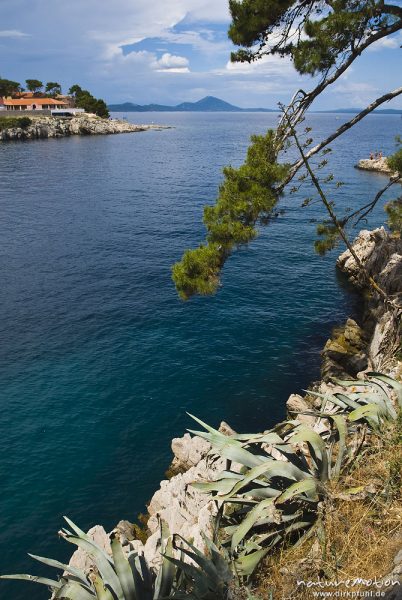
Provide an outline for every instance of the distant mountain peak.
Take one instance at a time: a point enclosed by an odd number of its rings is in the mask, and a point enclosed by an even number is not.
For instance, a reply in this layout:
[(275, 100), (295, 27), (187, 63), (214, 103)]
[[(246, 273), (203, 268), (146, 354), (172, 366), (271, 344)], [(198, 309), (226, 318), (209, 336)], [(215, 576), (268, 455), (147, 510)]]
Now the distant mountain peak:
[(244, 109), (231, 104), (221, 99), (214, 96), (209, 95), (195, 102), (183, 102), (177, 105), (173, 106), (155, 104), (141, 105), (127, 102), (122, 104), (109, 105), (109, 110), (113, 112), (150, 112), (148, 111), (171, 112), (249, 112), (253, 111), (264, 112), (277, 112), (270, 109), (255, 108), (251, 109), (248, 108)]

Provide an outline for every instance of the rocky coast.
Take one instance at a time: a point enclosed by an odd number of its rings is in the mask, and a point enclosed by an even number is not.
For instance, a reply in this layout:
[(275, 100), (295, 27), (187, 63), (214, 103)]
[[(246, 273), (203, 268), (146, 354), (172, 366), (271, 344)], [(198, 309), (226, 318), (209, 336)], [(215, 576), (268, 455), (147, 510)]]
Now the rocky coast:
[[(334, 394), (343, 390), (331, 378), (361, 378), (366, 371), (380, 371), (400, 379), (401, 365), (397, 357), (400, 344), (400, 322), (401, 312), (397, 301), (402, 292), (402, 240), (391, 235), (382, 227), (373, 231), (362, 230), (354, 242), (354, 250), (370, 274), (388, 295), (390, 302), (385, 304), (375, 295), (370, 293), (351, 253), (347, 250), (338, 258), (337, 267), (362, 294), (365, 304), (364, 315), (360, 325), (351, 319), (335, 330), (322, 351), (322, 379), (314, 383), (305, 395), (292, 394), (287, 401), (288, 414), (292, 421), (308, 426), (318, 433), (323, 431), (323, 419), (308, 414), (317, 404), (317, 394)], [(222, 458), (211, 460), (211, 446), (207, 440), (186, 433), (183, 437), (172, 440), (173, 461), (170, 478), (163, 481), (149, 502), (145, 537), (139, 538), (138, 527), (126, 521), (121, 521), (115, 529), (126, 546), (144, 555), (149, 564), (157, 568), (161, 561), (159, 541), (161, 520), (167, 524), (171, 534), (179, 534), (199, 548), (204, 549), (203, 534), (212, 536), (217, 509), (217, 504), (211, 495), (199, 491), (190, 485), (194, 481), (209, 481), (217, 478), (218, 474), (226, 468), (226, 461)], [(101, 526), (96, 526), (88, 532), (100, 546), (110, 553), (110, 537)], [(91, 567), (91, 559), (79, 548), (72, 557), (70, 565), (86, 570)], [(392, 570), (393, 577), (402, 578), (402, 556), (400, 552)], [(219, 431), (229, 436), (235, 432), (223, 421)]]
[(169, 127), (157, 125), (143, 125), (133, 124), (123, 120), (101, 118), (93, 114), (86, 113), (84, 114), (78, 114), (72, 118), (50, 117), (32, 117), (30, 125), (24, 128), (18, 127), (11, 127), (6, 129), (0, 130), (0, 141), (28, 140), (66, 137), (74, 135), (102, 135), (126, 133), (139, 132), (154, 129), (164, 129)]
[(380, 157), (382, 158), (366, 159), (361, 159), (354, 167), (361, 170), (372, 171), (370, 172), (380, 173), (391, 177), (395, 175), (391, 168), (388, 166), (387, 157)]

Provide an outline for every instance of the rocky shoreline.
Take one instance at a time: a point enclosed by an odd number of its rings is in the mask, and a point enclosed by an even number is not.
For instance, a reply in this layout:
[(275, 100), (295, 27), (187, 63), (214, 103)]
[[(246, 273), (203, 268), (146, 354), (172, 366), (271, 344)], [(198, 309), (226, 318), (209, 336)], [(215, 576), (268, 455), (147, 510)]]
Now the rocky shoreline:
[(396, 174), (388, 167), (387, 157), (380, 157), (382, 158), (370, 159), (361, 159), (355, 166), (356, 169), (364, 170), (382, 174), (386, 175), (390, 177), (394, 176)]
[[(218, 473), (225, 469), (225, 459), (210, 460), (211, 445), (206, 440), (186, 433), (183, 437), (172, 440), (173, 463), (171, 468), (174, 475), (162, 482), (149, 503), (146, 538), (140, 541), (137, 534), (138, 527), (126, 521), (121, 521), (114, 530), (128, 547), (144, 555), (148, 563), (157, 568), (161, 561), (159, 542), (160, 538), (160, 520), (165, 521), (171, 534), (179, 534), (199, 548), (204, 549), (203, 535), (212, 536), (217, 509), (217, 504), (210, 495), (200, 492), (190, 485), (194, 481), (216, 479)], [(368, 293), (354, 259), (347, 249), (338, 259), (337, 266), (366, 297), (364, 316), (361, 326), (349, 318), (343, 327), (336, 329), (322, 352), (322, 379), (311, 386), (311, 392), (332, 393), (342, 390), (330, 381), (331, 377), (360, 377), (363, 371), (380, 370), (394, 376), (400, 376), (400, 363), (394, 358), (399, 346), (400, 310), (383, 304), (378, 298)], [(389, 234), (382, 227), (373, 231), (361, 231), (354, 243), (354, 250), (367, 269), (391, 298), (397, 298), (402, 292), (402, 241)], [(323, 425), (321, 419), (301, 413), (308, 412), (317, 402), (316, 398), (308, 393), (304, 397), (293, 393), (287, 401), (287, 409), (291, 419), (296, 420), (320, 432)], [(110, 538), (102, 526), (96, 526), (88, 532), (104, 550), (110, 553)], [(70, 565), (87, 571), (91, 565), (90, 558), (79, 548), (71, 558)], [(219, 430), (229, 436), (234, 431), (223, 421)]]
[(84, 113), (86, 114), (78, 114), (70, 119), (55, 117), (32, 117), (32, 122), (27, 128), (15, 127), (8, 128), (0, 131), (0, 141), (28, 140), (67, 137), (74, 135), (104, 135), (139, 132), (150, 130), (158, 130), (171, 128), (168, 126), (156, 125), (152, 124), (144, 125), (133, 124), (123, 120), (111, 119), (104, 119), (92, 114)]

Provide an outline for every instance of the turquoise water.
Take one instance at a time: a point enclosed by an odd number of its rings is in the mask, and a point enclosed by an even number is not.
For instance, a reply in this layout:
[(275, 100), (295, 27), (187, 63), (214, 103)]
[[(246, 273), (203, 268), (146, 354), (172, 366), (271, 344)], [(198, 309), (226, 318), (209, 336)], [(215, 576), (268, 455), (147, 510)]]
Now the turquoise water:
[[(26, 551), (65, 559), (72, 549), (56, 538), (63, 513), (68, 515), (85, 529), (99, 522), (110, 528), (120, 519), (134, 519), (154, 491), (170, 461), (170, 440), (191, 425), (186, 410), (216, 425), (223, 419), (239, 430), (261, 430), (284, 416), (284, 403), (290, 392), (298, 392), (319, 376), (319, 351), (333, 326), (360, 309), (358, 298), (335, 273), (336, 252), (320, 259), (312, 250), (318, 207), (300, 209), (302, 195), (283, 199), (287, 211), (250, 246), (236, 253), (225, 266), (222, 289), (214, 298), (197, 298), (185, 304), (179, 301), (170, 278), (170, 267), (185, 249), (203, 239), (202, 206), (214, 199), (224, 164), (242, 162), (251, 132), (262, 132), (277, 121), (274, 114), (150, 114), (127, 117), (175, 125), (174, 129), (116, 136), (84, 137), (1, 145), (0, 230), (1, 311), (0, 328), (0, 438), (2, 495), (0, 502), (0, 572), (44, 572), (26, 557)], [(372, 150), (393, 151), (393, 138), (400, 128), (400, 117), (373, 115), (334, 145), (331, 169), (347, 183), (336, 195), (340, 205), (368, 200), (385, 181), (381, 176), (356, 171), (352, 165)], [(41, 600), (48, 597), (46, 590), (32, 584), (0, 584), (0, 598)], [(341, 124), (335, 115), (314, 115), (309, 117), (317, 139)], [(380, 223), (384, 213), (379, 207), (370, 223)]]

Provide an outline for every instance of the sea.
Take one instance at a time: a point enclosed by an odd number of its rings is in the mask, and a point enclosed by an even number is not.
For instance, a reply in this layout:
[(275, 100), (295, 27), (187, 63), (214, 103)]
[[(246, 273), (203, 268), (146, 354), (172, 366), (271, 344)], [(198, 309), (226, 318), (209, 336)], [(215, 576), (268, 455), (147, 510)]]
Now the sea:
[[(285, 402), (290, 393), (299, 393), (320, 376), (320, 352), (333, 327), (350, 317), (361, 318), (361, 299), (334, 267), (342, 246), (321, 258), (313, 251), (317, 222), (325, 216), (319, 202), (302, 208), (303, 199), (313, 194), (306, 182), (295, 194), (285, 193), (278, 206), (278, 215), (249, 246), (237, 250), (224, 266), (221, 288), (215, 296), (180, 301), (171, 278), (171, 267), (187, 248), (195, 247), (204, 239), (203, 206), (214, 202), (225, 165), (239, 166), (244, 159), (250, 136), (276, 126), (277, 113), (132, 113), (113, 115), (133, 121), (169, 125), (171, 129), (107, 136), (90, 136), (8, 143), (0, 145), (0, 476), (0, 573), (54, 574), (34, 561), (26, 553), (67, 560), (74, 548), (57, 537), (65, 514), (85, 530), (98, 523), (109, 530), (121, 519), (135, 520), (159, 485), (172, 458), (170, 441), (195, 426), (188, 412), (217, 427), (223, 419), (240, 432), (254, 432), (266, 429), (285, 417)], [(367, 203), (386, 182), (385, 176), (356, 170), (353, 165), (371, 152), (393, 153), (395, 134), (402, 132), (399, 115), (371, 115), (333, 143), (323, 177), (330, 172), (345, 185), (322, 184), (339, 211)], [(21, 582), (0, 582), (1, 600), (48, 600), (48, 590), (40, 585)], [(310, 114), (306, 122), (316, 143), (342, 124), (348, 115)], [(380, 226), (386, 217), (381, 203), (362, 227)], [(384, 199), (396, 197), (392, 187)]]

